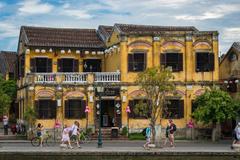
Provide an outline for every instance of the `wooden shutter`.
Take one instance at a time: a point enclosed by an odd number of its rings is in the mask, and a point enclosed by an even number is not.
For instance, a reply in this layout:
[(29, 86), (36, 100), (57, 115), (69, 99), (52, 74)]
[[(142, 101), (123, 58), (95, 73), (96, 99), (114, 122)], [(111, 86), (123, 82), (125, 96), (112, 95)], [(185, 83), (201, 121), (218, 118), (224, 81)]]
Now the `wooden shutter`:
[(21, 77), (24, 77), (25, 71), (25, 56), (23, 53), (20, 57), (20, 69)]
[(147, 54), (146, 53), (142, 53), (144, 54), (144, 61), (143, 72), (147, 67)]
[(134, 65), (134, 55), (132, 54), (128, 54), (128, 71), (133, 71)]
[(86, 109), (86, 100), (81, 100), (81, 104), (80, 108), (81, 106), (80, 111), (80, 119), (86, 118), (85, 107)]
[[(182, 53), (178, 53), (178, 69), (176, 70), (180, 71), (183, 71), (183, 54)], [(190, 66), (189, 65), (189, 67), (190, 67)]]
[(162, 54), (164, 53), (160, 54), (160, 66), (164, 66), (165, 68), (166, 64), (166, 54)]
[(67, 100), (65, 100), (65, 107), (64, 105), (65, 111), (65, 118), (70, 118), (70, 117), (69, 114), (70, 116), (69, 111), (69, 101)]
[(40, 117), (39, 108), (39, 101), (37, 99), (35, 102), (35, 111), (37, 115), (37, 117), (38, 119), (42, 117)]
[(134, 100), (129, 100), (128, 106), (130, 107), (131, 113), (129, 114), (129, 118), (134, 118)]
[(79, 72), (79, 61), (76, 59), (74, 59), (73, 62), (73, 72)]
[(208, 55), (209, 59), (208, 57), (209, 61), (209, 71), (214, 71), (214, 54), (213, 53), (209, 53), (209, 57)]
[(63, 63), (63, 60), (62, 59), (58, 59), (58, 63), (57, 61), (58, 67), (57, 65), (58, 69), (58, 72), (62, 72), (63, 70), (63, 65), (62, 67)]
[(37, 72), (36, 71), (36, 59), (35, 58), (31, 58), (30, 61), (30, 71), (33, 73)]
[(55, 100), (51, 100), (50, 103), (51, 117), (49, 118), (54, 118), (55, 120), (56, 116), (56, 111), (57, 101)]
[(52, 59), (47, 59), (47, 72), (52, 72)]
[(179, 114), (178, 118), (184, 118), (184, 100), (179, 100), (179, 106), (178, 104), (179, 109), (178, 107), (179, 113), (177, 114)]
[(195, 64), (195, 70), (196, 72), (200, 72), (200, 67), (198, 61), (200, 56), (198, 55), (201, 53), (196, 53)]

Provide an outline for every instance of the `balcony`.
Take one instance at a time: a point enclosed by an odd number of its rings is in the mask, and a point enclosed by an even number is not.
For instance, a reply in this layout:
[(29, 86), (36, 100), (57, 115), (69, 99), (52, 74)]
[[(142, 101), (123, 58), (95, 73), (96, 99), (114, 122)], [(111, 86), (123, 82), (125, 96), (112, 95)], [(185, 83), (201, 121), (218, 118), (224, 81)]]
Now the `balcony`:
[(78, 73), (73, 72), (75, 73), (32, 73), (28, 74), (27, 79), (27, 83), (44, 84), (60, 84), (58, 83), (67, 84), (82, 84), (98, 82), (120, 82), (120, 72), (102, 72), (88, 73), (84, 72)]

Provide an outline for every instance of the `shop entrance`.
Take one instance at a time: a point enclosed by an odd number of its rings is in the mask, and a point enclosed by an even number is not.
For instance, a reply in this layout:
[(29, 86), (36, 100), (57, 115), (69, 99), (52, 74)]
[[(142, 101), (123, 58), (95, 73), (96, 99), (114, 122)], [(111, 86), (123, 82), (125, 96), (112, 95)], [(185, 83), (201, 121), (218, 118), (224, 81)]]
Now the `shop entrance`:
[(115, 118), (114, 113), (114, 104), (115, 104), (114, 100), (101, 100), (101, 127), (113, 127), (114, 125)]

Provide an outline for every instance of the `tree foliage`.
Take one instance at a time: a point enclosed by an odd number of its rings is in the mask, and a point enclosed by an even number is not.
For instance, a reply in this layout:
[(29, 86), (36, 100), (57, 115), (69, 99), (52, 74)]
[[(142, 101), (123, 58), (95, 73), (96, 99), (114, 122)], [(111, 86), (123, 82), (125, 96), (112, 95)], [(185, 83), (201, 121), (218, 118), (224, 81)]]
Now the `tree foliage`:
[(15, 98), (16, 97), (17, 87), (16, 82), (11, 80), (4, 80), (1, 76), (0, 79), (0, 96), (1, 94), (0, 99), (0, 115), (6, 114), (9, 110), (11, 103)]
[(155, 137), (155, 131), (154, 129), (158, 118), (161, 118), (161, 114), (165, 103), (165, 99), (167, 94), (174, 91), (175, 90), (175, 86), (173, 82), (172, 81), (174, 78), (171, 71), (169, 69), (153, 67), (154, 68), (149, 68), (147, 69), (143, 72), (139, 73), (136, 82), (146, 94), (147, 103), (146, 104), (142, 103), (143, 104), (136, 105), (134, 111), (140, 112), (146, 116), (144, 117), (149, 117), (149, 119), (153, 133), (153, 137)]
[(213, 123), (219, 123), (236, 117), (237, 113), (238, 112), (240, 107), (239, 102), (233, 100), (230, 95), (226, 92), (219, 89), (215, 87), (211, 88), (213, 89), (207, 89), (205, 93), (198, 97), (197, 98), (194, 103), (195, 103), (197, 108), (193, 113), (194, 118), (198, 121), (200, 121), (206, 124)]
[(24, 118), (29, 124), (31, 128), (32, 128), (32, 127), (35, 123), (37, 119), (37, 114), (34, 108), (29, 106), (30, 107), (27, 107), (24, 113)]

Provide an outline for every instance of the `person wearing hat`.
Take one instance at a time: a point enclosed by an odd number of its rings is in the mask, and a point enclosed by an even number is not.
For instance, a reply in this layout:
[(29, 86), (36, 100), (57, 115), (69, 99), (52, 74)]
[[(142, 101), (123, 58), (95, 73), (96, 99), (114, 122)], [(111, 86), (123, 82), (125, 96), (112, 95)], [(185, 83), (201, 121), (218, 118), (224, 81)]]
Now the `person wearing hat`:
[(234, 139), (233, 144), (235, 144), (240, 143), (240, 123), (239, 121), (234, 130)]

